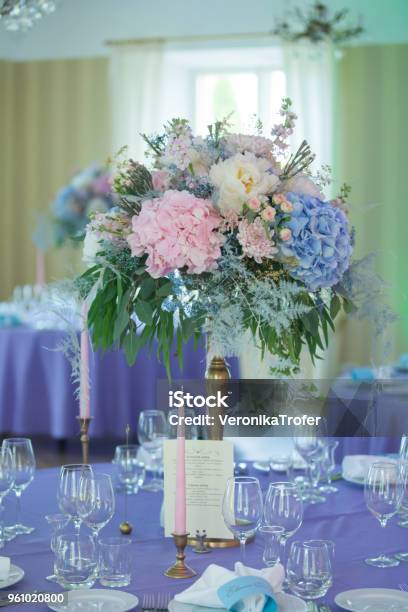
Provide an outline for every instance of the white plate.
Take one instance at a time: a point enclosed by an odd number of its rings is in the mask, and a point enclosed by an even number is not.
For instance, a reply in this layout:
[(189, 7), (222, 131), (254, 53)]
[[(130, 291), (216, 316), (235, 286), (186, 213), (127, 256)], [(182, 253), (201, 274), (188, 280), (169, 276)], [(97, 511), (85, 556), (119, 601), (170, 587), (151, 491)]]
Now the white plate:
[(366, 588), (364, 589), (355, 589), (343, 592), (339, 594), (335, 597), (335, 603), (343, 609), (352, 612), (408, 612), (408, 593), (394, 589), (378, 588)]
[[(123, 591), (108, 589), (80, 589), (68, 591), (68, 603), (74, 602), (83, 603), (98, 603), (101, 607), (101, 611), (104, 612), (106, 605), (106, 612), (127, 612), (132, 610), (138, 605), (139, 599), (134, 595)], [(64, 612), (66, 605), (49, 605), (48, 607), (55, 612)]]
[[(301, 599), (295, 596), (284, 593), (279, 593), (275, 595), (275, 599), (278, 605), (278, 612), (307, 612), (307, 604)], [(220, 608), (216, 609), (192, 604), (188, 604), (177, 602), (173, 599), (169, 604), (169, 612), (213, 612), (216, 610), (220, 612), (225, 609)]]
[(15, 565), (11, 564), (10, 567), (10, 572), (8, 578), (4, 580), (0, 580), (0, 589), (6, 588), (11, 586), (21, 581), (24, 576), (24, 570), (19, 567)]

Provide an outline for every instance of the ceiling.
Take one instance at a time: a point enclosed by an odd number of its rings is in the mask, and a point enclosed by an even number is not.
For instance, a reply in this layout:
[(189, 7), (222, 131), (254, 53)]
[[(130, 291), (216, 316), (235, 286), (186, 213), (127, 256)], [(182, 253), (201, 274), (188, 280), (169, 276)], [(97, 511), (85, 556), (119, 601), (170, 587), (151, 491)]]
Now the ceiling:
[[(60, 0), (60, 4), (54, 14), (43, 19), (29, 33), (7, 33), (0, 22), (0, 58), (21, 61), (42, 59), (107, 56), (108, 50), (105, 44), (106, 40), (137, 38), (268, 32), (273, 28), (274, 19), (283, 15), (288, 6), (309, 6), (311, 1), (301, 0), (222, 0)], [(358, 42), (383, 44), (408, 42), (408, 0), (325, 0), (333, 9), (349, 7), (354, 18), (362, 16), (367, 32)]]

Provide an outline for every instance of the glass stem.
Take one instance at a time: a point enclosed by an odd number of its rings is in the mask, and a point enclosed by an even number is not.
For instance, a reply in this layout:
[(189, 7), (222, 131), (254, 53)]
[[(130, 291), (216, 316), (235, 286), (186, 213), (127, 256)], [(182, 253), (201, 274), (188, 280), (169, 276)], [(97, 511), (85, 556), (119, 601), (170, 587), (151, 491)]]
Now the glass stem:
[(16, 525), (21, 525), (21, 491), (17, 489), (15, 490), (16, 500)]
[(239, 538), (240, 546), (241, 561), (244, 565), (245, 564), (246, 558), (246, 537), (244, 538)]
[(81, 519), (76, 518), (73, 520), (76, 534), (78, 536), (80, 535)]
[(282, 536), (280, 540), (281, 548), (281, 559), (280, 561), (282, 565), (285, 569), (286, 571), (286, 547), (287, 537), (283, 536)]

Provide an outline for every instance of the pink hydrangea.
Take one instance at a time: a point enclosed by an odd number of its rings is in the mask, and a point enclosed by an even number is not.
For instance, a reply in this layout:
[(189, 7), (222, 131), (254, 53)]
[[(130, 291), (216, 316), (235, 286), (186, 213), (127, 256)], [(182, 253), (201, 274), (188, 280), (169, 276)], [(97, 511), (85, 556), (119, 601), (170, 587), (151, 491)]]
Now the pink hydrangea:
[(127, 239), (133, 255), (140, 256), (147, 254), (147, 270), (153, 278), (162, 277), (177, 269), (187, 268), (188, 273), (199, 274), (216, 268), (224, 238), (219, 230), (222, 220), (219, 214), (208, 200), (198, 198), (186, 191), (167, 190), (160, 198), (156, 198), (144, 202), (140, 214), (132, 218), (132, 232)]
[(272, 240), (273, 230), (266, 230), (264, 225), (258, 216), (253, 223), (250, 222), (246, 219), (241, 220), (238, 226), (238, 232), (237, 236), (245, 256), (253, 258), (258, 263), (262, 263), (262, 258), (270, 258), (279, 251)]

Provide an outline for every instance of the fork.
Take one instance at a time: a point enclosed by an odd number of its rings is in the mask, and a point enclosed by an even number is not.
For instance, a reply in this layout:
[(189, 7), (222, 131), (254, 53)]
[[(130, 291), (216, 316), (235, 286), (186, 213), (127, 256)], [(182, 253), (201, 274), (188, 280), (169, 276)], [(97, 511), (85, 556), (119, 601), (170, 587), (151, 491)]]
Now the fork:
[(168, 605), (172, 597), (170, 593), (160, 593), (156, 595), (150, 594), (146, 594), (143, 596), (142, 605), (144, 612), (150, 611), (159, 612), (166, 612), (168, 609)]

